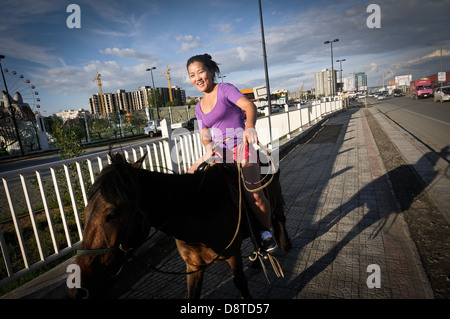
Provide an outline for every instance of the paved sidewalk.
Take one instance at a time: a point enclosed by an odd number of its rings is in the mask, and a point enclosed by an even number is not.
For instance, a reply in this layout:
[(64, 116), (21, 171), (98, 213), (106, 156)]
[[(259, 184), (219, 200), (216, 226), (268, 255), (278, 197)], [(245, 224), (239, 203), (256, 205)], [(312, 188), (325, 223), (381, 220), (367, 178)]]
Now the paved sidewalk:
[[(321, 131), (308, 143), (298, 145), (280, 162), (282, 187), (286, 203), (287, 228), (294, 247), (290, 253), (278, 252), (274, 254), (280, 263), (285, 274), (285, 278), (276, 278), (273, 271), (269, 268), (272, 283), (268, 284), (262, 272), (246, 267), (245, 271), (253, 297), (262, 299), (297, 298), (433, 298), (433, 294), (402, 215), (392, 194), (388, 178), (362, 109), (352, 109), (328, 119)], [(186, 277), (150, 272), (121, 298), (186, 298)], [(231, 271), (226, 263), (213, 264), (206, 272), (203, 287), (202, 298), (240, 298), (239, 294), (233, 283)], [(185, 265), (175, 250), (160, 263), (166, 271), (185, 271)], [(367, 283), (376, 283), (374, 270), (366, 271), (370, 265), (379, 267), (380, 288), (369, 288)], [(243, 246), (243, 255), (250, 255), (253, 245), (247, 239)]]

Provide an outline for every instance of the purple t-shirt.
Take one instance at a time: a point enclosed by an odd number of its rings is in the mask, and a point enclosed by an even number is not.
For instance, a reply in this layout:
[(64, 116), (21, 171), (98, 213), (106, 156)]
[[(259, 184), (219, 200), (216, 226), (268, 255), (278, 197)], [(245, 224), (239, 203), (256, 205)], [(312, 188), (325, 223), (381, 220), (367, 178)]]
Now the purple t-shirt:
[[(201, 109), (201, 102), (199, 101), (196, 106), (196, 115), (198, 122), (199, 129), (210, 128), (213, 135), (213, 143), (219, 143), (218, 146), (225, 147), (230, 149), (237, 145), (241, 142), (245, 125), (243, 113), (242, 109), (235, 104), (240, 98), (244, 96), (236, 87), (229, 83), (219, 83), (217, 90), (217, 101), (215, 106), (209, 113), (205, 114)], [(226, 144), (221, 143), (227, 137), (231, 138), (224, 143)]]

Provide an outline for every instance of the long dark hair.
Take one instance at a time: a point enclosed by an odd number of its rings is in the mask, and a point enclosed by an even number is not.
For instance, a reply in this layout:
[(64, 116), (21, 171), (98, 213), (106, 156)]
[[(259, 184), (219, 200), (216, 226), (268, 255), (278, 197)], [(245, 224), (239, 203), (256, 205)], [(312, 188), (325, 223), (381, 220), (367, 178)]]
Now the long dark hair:
[(194, 62), (201, 62), (209, 71), (213, 72), (214, 76), (214, 79), (216, 74), (218, 75), (220, 74), (220, 70), (217, 63), (216, 62), (212, 60), (212, 58), (209, 54), (205, 53), (206, 54), (192, 56), (192, 57), (188, 59), (186, 67), (187, 68)]

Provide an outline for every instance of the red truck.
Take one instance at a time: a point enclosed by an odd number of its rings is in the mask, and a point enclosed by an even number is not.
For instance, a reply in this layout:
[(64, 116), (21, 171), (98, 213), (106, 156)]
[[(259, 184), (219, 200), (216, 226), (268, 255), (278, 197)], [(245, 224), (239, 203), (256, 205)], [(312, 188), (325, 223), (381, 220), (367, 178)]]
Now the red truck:
[(410, 82), (410, 93), (413, 99), (426, 98), (431, 97), (433, 94), (433, 85), (430, 79), (428, 78), (423, 78), (420, 80)]

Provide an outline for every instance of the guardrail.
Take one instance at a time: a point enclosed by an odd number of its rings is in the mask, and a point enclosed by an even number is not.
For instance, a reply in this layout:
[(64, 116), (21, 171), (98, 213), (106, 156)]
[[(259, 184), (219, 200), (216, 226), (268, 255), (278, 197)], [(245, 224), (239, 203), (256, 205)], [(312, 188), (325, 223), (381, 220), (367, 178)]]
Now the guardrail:
[[(84, 209), (88, 201), (87, 194), (97, 175), (110, 162), (107, 151), (9, 172), (1, 173), (0, 197), (2, 200), (0, 206), (0, 245), (2, 256), (0, 263), (0, 287), (18, 279), (31, 272), (77, 249), (83, 239)], [(178, 173), (184, 173), (205, 151), (199, 131), (176, 130), (172, 132), (168, 121), (162, 121), (162, 138), (114, 150), (114, 152), (121, 151), (129, 161), (135, 161), (147, 152), (147, 156), (142, 168), (154, 171), (164, 171)], [(278, 140), (285, 137), (289, 138), (292, 133), (320, 120), (322, 116), (342, 109), (342, 100), (311, 104), (306, 107), (298, 106), (276, 114), (258, 118), (256, 128), (261, 143), (271, 150)]]

